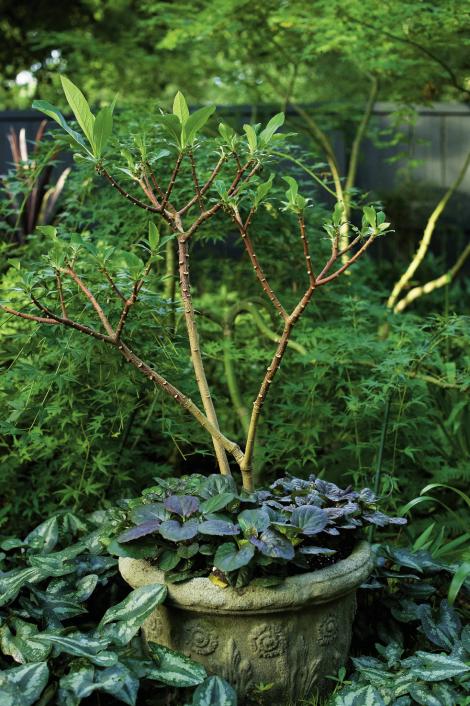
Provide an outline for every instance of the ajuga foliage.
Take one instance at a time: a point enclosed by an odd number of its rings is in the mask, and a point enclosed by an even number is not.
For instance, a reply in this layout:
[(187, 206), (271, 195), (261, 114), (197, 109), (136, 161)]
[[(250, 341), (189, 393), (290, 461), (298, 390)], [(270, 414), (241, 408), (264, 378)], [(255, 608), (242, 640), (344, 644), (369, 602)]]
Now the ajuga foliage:
[(156, 485), (144, 491), (142, 498), (128, 502), (122, 517), (121, 532), (111, 534), (108, 550), (120, 556), (151, 559), (165, 574), (166, 581), (178, 582), (199, 576), (207, 576), (217, 585), (223, 587), (229, 585), (239, 588), (250, 583), (269, 586), (276, 585), (289, 575), (312, 571), (348, 556), (365, 528), (407, 524), (405, 519), (389, 517), (377, 509), (378, 499), (370, 489), (365, 488), (358, 492), (351, 489), (341, 489), (334, 484), (312, 476), (307, 480), (291, 477), (279, 479), (268, 488), (252, 492), (238, 491), (233, 478), (217, 475), (205, 476), (194, 475), (170, 480), (157, 479)]

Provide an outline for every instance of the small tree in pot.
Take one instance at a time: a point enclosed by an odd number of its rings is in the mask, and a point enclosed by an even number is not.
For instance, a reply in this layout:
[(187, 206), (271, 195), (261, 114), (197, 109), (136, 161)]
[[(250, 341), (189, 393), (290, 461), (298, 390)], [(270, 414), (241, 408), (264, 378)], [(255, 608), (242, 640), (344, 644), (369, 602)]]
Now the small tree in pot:
[[(215, 110), (206, 106), (190, 114), (184, 96), (176, 94), (172, 113), (156, 115), (162, 143), (157, 154), (149, 153), (144, 138), (136, 139), (136, 154), (123, 150), (127, 166), (120, 169), (141, 189), (132, 193), (114, 178), (103, 153), (112, 132), (113, 106), (102, 109), (95, 118), (81, 92), (64, 77), (63, 89), (84, 135), (73, 130), (54, 106), (39, 100), (34, 106), (59, 123), (79, 149), (78, 159), (89, 160), (98, 172), (130, 203), (165, 221), (177, 244), (180, 293), (189, 342), (191, 359), (202, 408), (132, 349), (126, 337), (126, 323), (145, 289), (145, 284), (162, 246), (157, 227), (150, 221), (145, 261), (128, 259), (129, 271), (124, 287), (114, 274), (109, 251), (102, 252), (75, 235), (69, 249), (58, 240), (45, 272), (28, 280), (28, 294), (37, 313), (2, 307), (6, 312), (47, 326), (68, 326), (109, 346), (196, 419), (211, 437), (220, 475), (162, 481), (120, 512), (117, 536), (108, 537), (110, 551), (120, 554), (122, 575), (134, 586), (164, 581), (169, 587), (169, 603), (148, 621), (147, 631), (152, 637), (203, 661), (211, 670), (227, 676), (244, 696), (259, 682), (273, 683), (270, 695), (300, 697), (325, 686), (322, 678), (341, 667), (348, 652), (356, 589), (370, 571), (369, 545), (358, 543), (358, 533), (365, 524), (401, 523), (376, 511), (377, 498), (368, 490), (343, 490), (320, 479), (281, 479), (266, 489), (254, 489), (253, 460), (260, 415), (294, 329), (317, 289), (333, 282), (364, 254), (376, 238), (389, 230), (383, 213), (366, 206), (360, 228), (351, 225), (355, 237), (342, 250), (339, 245), (344, 225), (341, 203), (324, 227), (332, 248), (323, 268), (313, 267), (305, 216), (308, 203), (291, 176), (283, 177), (289, 186), (281, 208), (294, 214), (299, 242), (299, 260), (309, 282), (292, 310), (286, 311), (257, 257), (252, 233), (258, 207), (270, 195), (275, 175), (264, 181), (259, 175), (284, 135), (277, 134), (285, 119), (281, 112), (264, 127), (245, 125), (243, 138), (225, 124), (218, 125), (220, 137), (211, 140), (219, 158), (203, 181), (196, 162), (199, 134)], [(219, 213), (232, 220), (239, 233), (256, 278), (281, 320), (282, 330), (255, 399), (244, 445), (228, 437), (220, 427), (205, 370), (191, 288), (188, 245), (201, 228)], [(101, 271), (109, 286), (107, 307), (89, 287), (79, 269), (78, 256)], [(66, 287), (71, 283), (98, 324), (71, 316)], [(192, 193), (182, 201), (175, 200), (176, 186), (185, 166), (191, 171)], [(174, 159), (169, 182), (164, 185), (157, 170), (159, 159)], [(241, 475), (242, 487), (237, 488), (228, 458)], [(152, 564), (134, 558), (153, 559)]]

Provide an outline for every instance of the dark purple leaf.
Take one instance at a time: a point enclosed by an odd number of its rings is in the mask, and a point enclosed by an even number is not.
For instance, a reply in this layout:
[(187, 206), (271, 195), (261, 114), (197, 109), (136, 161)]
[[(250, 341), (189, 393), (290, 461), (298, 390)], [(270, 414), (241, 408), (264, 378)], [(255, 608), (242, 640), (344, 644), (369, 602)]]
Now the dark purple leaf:
[(373, 492), (373, 491), (368, 488), (365, 488), (360, 491), (359, 496), (359, 500), (367, 504), (373, 504), (377, 502), (377, 497)]
[(160, 535), (164, 538), (174, 542), (184, 541), (193, 538), (198, 533), (198, 522), (194, 519), (192, 519), (182, 523), (176, 520), (168, 520), (162, 523), (160, 529)]
[(323, 509), (330, 521), (334, 521), (339, 519), (345, 516), (345, 512), (343, 507), (328, 507)]
[(147, 504), (136, 507), (132, 510), (130, 516), (133, 522), (139, 524), (151, 520), (164, 520), (168, 518), (168, 513), (165, 509), (163, 503), (150, 503), (152, 504)]
[(124, 531), (117, 538), (118, 543), (124, 543), (158, 532), (161, 525), (161, 520), (149, 520), (137, 526)]
[(390, 517), (378, 511), (372, 512), (366, 510), (363, 514), (364, 519), (372, 524), (377, 525), (375, 526), (383, 527), (390, 524), (403, 525), (407, 523), (407, 520), (404, 518), (396, 518)]
[(325, 528), (328, 523), (328, 516), (324, 510), (314, 505), (297, 507), (292, 513), (291, 518), (291, 523), (302, 530), (302, 533), (309, 536), (319, 533)]
[(272, 529), (268, 529), (263, 532), (259, 538), (255, 537), (251, 537), (249, 541), (264, 555), (273, 558), (278, 558), (288, 560), (294, 559), (295, 554), (294, 547), (288, 539)]
[(358, 504), (354, 502), (348, 501), (343, 507), (342, 509), (344, 510), (345, 514), (351, 514), (355, 513), (359, 511), (359, 506)]
[(317, 491), (309, 492), (307, 496), (296, 496), (295, 500), (296, 506), (307, 505), (311, 505), (322, 506), (323, 500), (319, 493)]
[(210, 535), (236, 535), (240, 533), (240, 528), (232, 523), (222, 520), (208, 520), (203, 522), (199, 523), (198, 527), (198, 531), (203, 534)]
[(322, 495), (326, 497), (330, 500), (334, 502), (338, 502), (348, 497), (348, 492), (339, 488), (339, 487), (332, 483), (325, 481), (321, 479), (316, 479), (315, 484), (316, 490)]
[(190, 495), (172, 495), (165, 499), (164, 505), (167, 510), (184, 518), (188, 517), (198, 511), (200, 504), (197, 497)]

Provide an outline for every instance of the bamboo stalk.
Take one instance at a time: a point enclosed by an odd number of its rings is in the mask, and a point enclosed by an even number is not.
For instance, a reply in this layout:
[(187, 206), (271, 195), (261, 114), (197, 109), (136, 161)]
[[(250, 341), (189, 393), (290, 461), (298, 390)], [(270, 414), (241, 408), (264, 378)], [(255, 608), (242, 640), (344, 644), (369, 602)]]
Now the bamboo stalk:
[(402, 291), (410, 281), (423, 261), (428, 250), (438, 220), (450, 199), (461, 183), (465, 175), (470, 164), (470, 152), (469, 152), (456, 179), (438, 203), (428, 219), (421, 241), (417, 250), (406, 270), (394, 286), (387, 302), (388, 309), (394, 309), (395, 313), (403, 310), (406, 305), (401, 307), (395, 305)]

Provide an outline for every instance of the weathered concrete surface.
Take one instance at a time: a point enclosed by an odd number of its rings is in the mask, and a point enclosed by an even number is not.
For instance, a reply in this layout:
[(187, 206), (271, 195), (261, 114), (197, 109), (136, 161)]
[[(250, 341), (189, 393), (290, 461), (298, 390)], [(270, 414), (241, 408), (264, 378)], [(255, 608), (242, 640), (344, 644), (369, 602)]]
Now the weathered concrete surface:
[[(274, 683), (268, 694), (272, 704), (282, 703), (282, 699), (299, 699), (308, 696), (317, 689), (323, 694), (332, 688), (332, 682), (324, 678), (328, 675), (334, 675), (347, 659), (356, 604), (355, 590), (369, 575), (372, 565), (370, 546), (362, 541), (348, 558), (319, 571), (286, 578), (279, 587), (267, 588), (249, 586), (241, 590), (217, 588), (208, 578), (196, 578), (182, 584), (168, 584), (168, 597), (165, 605), (160, 607), (147, 619), (144, 628), (147, 639), (171, 647), (203, 663), (209, 672), (224, 676), (243, 698), (258, 683)], [(119, 564), (122, 576), (133, 588), (154, 583), (165, 583), (164, 573), (145, 561), (121, 558)]]

